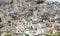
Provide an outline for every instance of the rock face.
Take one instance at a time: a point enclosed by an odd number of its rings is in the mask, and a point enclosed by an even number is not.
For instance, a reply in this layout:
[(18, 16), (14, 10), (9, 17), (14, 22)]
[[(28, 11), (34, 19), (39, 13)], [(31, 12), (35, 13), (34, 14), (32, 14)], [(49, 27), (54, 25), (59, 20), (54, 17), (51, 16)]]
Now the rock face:
[(12, 2), (12, 0), (2, 0), (5, 2)]
[[(3, 26), (4, 28), (2, 28), (3, 33), (6, 30), (7, 31), (7, 30), (11, 30), (11, 31), (8, 31), (13, 34), (13, 33), (17, 33), (18, 34), (17, 32), (19, 32), (19, 34), (20, 34), (21, 31), (23, 35), (23, 32), (27, 29), (32, 33), (32, 31), (34, 31), (35, 28), (36, 32), (40, 34), (39, 31), (41, 32), (43, 30), (43, 32), (42, 33), (45, 33), (44, 31), (52, 33), (53, 30), (52, 29), (55, 29), (54, 26), (56, 24), (57, 25), (57, 22), (59, 25), (60, 23), (58, 23), (58, 22), (60, 22), (60, 3), (57, 2), (45, 2), (40, 4), (36, 4), (36, 2), (35, 1), (33, 1), (32, 0), (30, 1), (30, 0), (25, 1), (25, 0), (20, 0), (20, 3), (17, 3), (18, 2), (18, 0), (3, 0), (2, 4), (3, 2), (8, 4), (8, 3), (11, 3), (13, 1), (13, 4), (11, 5), (11, 4), (5, 6), (0, 6), (0, 16), (2, 18), (2, 23), (5, 25)], [(54, 20), (54, 22), (51, 21), (51, 20)], [(59, 28), (57, 30), (59, 30)], [(4, 31), (3, 29), (5, 29)], [(33, 32), (34, 34), (35, 32)], [(18, 35), (21, 36), (21, 35)], [(15, 3), (15, 2), (17, 2)], [(57, 20), (57, 19), (59, 19)], [(55, 21), (57, 21), (55, 22)], [(9, 24), (7, 25), (7, 24)], [(40, 28), (42, 28), (40, 29)], [(33, 30), (31, 31), (31, 30)], [(47, 30), (49, 30), (47, 31)], [(12, 31), (14, 31), (12, 32)], [(59, 14), (59, 15), (58, 14)], [(32, 28), (31, 28), (32, 27)], [(53, 27), (53, 28), (52, 27)], [(51, 28), (52, 28), (52, 29)], [(44, 29), (44, 30), (43, 29)], [(37, 30), (38, 30), (38, 31)], [(15, 35), (15, 34), (14, 35)]]
[(11, 2), (13, 0), (0, 0), (0, 2), (4, 2), (2, 1), (7, 2)]
[(6, 3), (10, 3), (14, 1), (12, 0), (2, 0), (2, 2)]

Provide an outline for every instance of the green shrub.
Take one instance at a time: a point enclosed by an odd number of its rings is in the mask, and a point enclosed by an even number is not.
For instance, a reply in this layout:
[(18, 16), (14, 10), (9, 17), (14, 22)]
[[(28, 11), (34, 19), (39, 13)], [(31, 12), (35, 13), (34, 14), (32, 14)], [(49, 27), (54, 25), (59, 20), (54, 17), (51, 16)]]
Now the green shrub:
[(2, 23), (1, 25), (0, 23), (0, 30), (3, 26)]
[(0, 22), (2, 22), (2, 19), (0, 17)]
[(52, 36), (56, 36), (58, 35), (54, 35)]
[(53, 20), (52, 18), (51, 22), (55, 22), (54, 18)]
[(36, 2), (37, 4), (44, 3), (45, 0), (36, 0)]
[(11, 36), (11, 34), (7, 34), (4, 36)]
[(50, 17), (47, 17), (47, 19), (50, 23)]
[(60, 36), (60, 34), (54, 34), (48, 35), (50, 34), (45, 34), (45, 36)]
[(60, 34), (57, 34), (57, 36), (60, 36)]
[(29, 36), (29, 34), (24, 35), (27, 36)]
[(44, 35), (46, 36), (50, 36), (52, 35), (46, 34)]

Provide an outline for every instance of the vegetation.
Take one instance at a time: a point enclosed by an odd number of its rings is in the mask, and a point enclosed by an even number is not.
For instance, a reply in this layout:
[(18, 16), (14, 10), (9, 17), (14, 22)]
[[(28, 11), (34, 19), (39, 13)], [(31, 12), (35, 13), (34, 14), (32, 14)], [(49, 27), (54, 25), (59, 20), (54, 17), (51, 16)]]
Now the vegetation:
[(50, 17), (47, 17), (47, 19), (50, 23)]
[(0, 22), (2, 22), (2, 19), (0, 17)]
[(44, 3), (45, 0), (36, 0), (36, 2), (37, 4)]
[[(3, 24), (1, 24), (0, 25), (0, 31), (1, 33), (1, 28), (3, 28)], [(0, 17), (0, 24), (2, 21), (2, 19)], [(0, 33), (0, 35), (1, 35), (1, 34)]]
[(47, 34), (44, 36), (60, 36), (60, 34), (50, 34), (52, 35)]
[(51, 19), (51, 22), (55, 22), (54, 18), (52, 21)]
[(60, 36), (60, 34), (57, 34), (57, 36)]
[(12, 4), (13, 2), (13, 0), (9, 3)]
[(7, 34), (4, 36), (11, 36), (11, 34)]
[(27, 36), (29, 36), (29, 34), (24, 35)]
[(3, 26), (2, 23), (1, 25), (0, 23), (0, 30)]
[(48, 34), (47, 34), (44, 36), (52, 36)]

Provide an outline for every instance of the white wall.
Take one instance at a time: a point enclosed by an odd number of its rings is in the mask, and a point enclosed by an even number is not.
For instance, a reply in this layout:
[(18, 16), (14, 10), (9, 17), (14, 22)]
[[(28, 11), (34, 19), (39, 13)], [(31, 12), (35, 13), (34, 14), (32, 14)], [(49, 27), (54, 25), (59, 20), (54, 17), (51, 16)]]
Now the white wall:
[(49, 1), (54, 1), (55, 2), (56, 1), (60, 2), (60, 0), (46, 0)]

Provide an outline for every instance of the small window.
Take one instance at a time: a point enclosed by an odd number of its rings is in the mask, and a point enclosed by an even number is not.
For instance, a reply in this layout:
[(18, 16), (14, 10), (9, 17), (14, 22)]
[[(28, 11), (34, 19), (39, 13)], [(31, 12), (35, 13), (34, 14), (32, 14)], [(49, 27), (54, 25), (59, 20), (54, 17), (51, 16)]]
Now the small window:
[(11, 26), (11, 24), (8, 25)]
[(11, 23), (11, 21), (8, 21), (8, 23)]

